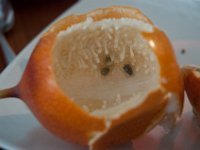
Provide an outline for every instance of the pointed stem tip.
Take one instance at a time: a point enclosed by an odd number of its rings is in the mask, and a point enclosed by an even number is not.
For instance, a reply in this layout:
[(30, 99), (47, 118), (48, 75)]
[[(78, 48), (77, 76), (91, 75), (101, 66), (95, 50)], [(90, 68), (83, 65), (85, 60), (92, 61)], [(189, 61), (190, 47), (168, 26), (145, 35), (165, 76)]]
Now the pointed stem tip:
[(14, 97), (18, 97), (16, 92), (16, 88), (14, 87), (10, 88), (8, 88), (6, 89), (0, 90), (0, 99), (5, 98)]

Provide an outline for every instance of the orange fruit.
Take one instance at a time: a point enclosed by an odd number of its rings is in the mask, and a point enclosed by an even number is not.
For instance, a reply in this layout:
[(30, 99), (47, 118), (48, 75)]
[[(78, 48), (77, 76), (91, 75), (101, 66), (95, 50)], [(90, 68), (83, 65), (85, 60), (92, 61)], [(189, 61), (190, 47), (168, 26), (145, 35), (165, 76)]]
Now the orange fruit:
[(191, 104), (193, 108), (194, 113), (199, 117), (200, 113), (200, 99), (199, 101), (200, 97), (200, 67), (198, 66), (193, 65), (189, 65), (184, 67), (183, 66), (182, 70), (184, 78), (184, 85), (186, 93)]
[(172, 46), (164, 33), (160, 30), (145, 16), (136, 8), (117, 6), (106, 8), (101, 8), (82, 15), (74, 15), (64, 18), (52, 25), (48, 31), (43, 35), (34, 50), (31, 56), (23, 76), (19, 84), (15, 87), (1, 92), (1, 97), (14, 96), (18, 97), (24, 101), (44, 127), (62, 139), (83, 145), (87, 145), (92, 149), (105, 149), (114, 145), (121, 144), (142, 135), (162, 121), (172, 117), (174, 123), (181, 113), (183, 105), (183, 83), (180, 69), (176, 61)]

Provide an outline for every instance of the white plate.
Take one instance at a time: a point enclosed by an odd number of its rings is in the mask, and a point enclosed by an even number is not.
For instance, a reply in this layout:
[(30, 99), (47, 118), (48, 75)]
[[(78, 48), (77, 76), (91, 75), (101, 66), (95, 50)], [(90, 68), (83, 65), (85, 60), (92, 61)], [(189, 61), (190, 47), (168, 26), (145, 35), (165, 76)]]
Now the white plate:
[[(146, 0), (103, 0), (99, 1), (89, 0), (83, 0), (62, 14), (61, 17), (71, 14), (83, 13), (98, 7), (104, 7), (114, 5), (125, 5), (138, 7), (158, 26), (166, 32), (173, 44), (180, 65), (190, 64), (192, 63), (200, 65), (200, 0), (174, 0), (164, 1), (156, 0), (152, 1)], [(61, 150), (63, 149), (76, 150), (87, 149), (68, 143), (64, 142), (52, 135), (38, 123), (24, 104), (17, 99), (0, 100), (0, 146), (7, 149), (17, 149), (42, 150), (46, 149), (51, 150)], [(134, 145), (136, 149), (155, 149), (156, 145), (158, 149), (166, 148), (169, 149), (177, 148), (186, 149), (200, 149), (200, 145), (198, 144), (200, 140), (195, 129), (193, 127), (191, 109), (187, 101), (184, 109), (184, 113), (182, 117), (182, 124), (178, 125), (176, 129), (168, 134), (167, 135), (161, 134), (160, 129), (157, 128), (147, 135), (135, 141)], [(39, 34), (17, 57), (4, 71), (0, 76), (0, 89), (12, 86), (18, 83), (24, 70), (26, 64), (31, 53), (41, 34)], [(180, 51), (184, 48), (186, 49), (186, 53), (182, 55)], [(129, 149), (122, 146), (121, 149)]]

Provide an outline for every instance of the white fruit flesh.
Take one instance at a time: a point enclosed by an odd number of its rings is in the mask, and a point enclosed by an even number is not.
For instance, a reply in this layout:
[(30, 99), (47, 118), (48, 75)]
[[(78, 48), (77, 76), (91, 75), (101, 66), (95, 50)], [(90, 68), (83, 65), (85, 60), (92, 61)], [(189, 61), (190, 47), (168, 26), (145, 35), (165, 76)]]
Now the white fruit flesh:
[(159, 85), (159, 66), (155, 55), (148, 42), (143, 37), (141, 33), (144, 32), (153, 32), (153, 27), (146, 23), (133, 19), (124, 18), (120, 19), (107, 19), (95, 22), (90, 18), (84, 22), (73, 26), (64, 31), (60, 32), (58, 35), (53, 51), (54, 68), (56, 80), (58, 84), (67, 96), (69, 96), (74, 102), (82, 107), (86, 111), (90, 112), (94, 115), (113, 117), (127, 109), (134, 107), (142, 103), (149, 92), (156, 89)]

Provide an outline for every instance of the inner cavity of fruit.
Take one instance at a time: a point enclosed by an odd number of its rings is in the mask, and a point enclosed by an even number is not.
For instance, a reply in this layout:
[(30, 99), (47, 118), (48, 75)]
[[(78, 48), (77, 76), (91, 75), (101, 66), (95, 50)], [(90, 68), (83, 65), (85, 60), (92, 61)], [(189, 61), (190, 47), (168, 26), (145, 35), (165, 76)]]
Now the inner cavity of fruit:
[(143, 102), (145, 96), (158, 85), (159, 73), (159, 68), (158, 63), (153, 51), (146, 40), (142, 36), (141, 32), (149, 32), (150, 25), (131, 19), (124, 18), (120, 19), (106, 19), (95, 22), (90, 18), (84, 22), (73, 26), (59, 33), (53, 50), (54, 55), (53, 62), (56, 80), (58, 84), (67, 96), (86, 111), (90, 112), (95, 115), (106, 115), (104, 114), (114, 115), (115, 110), (121, 111), (123, 107), (130, 108)]

